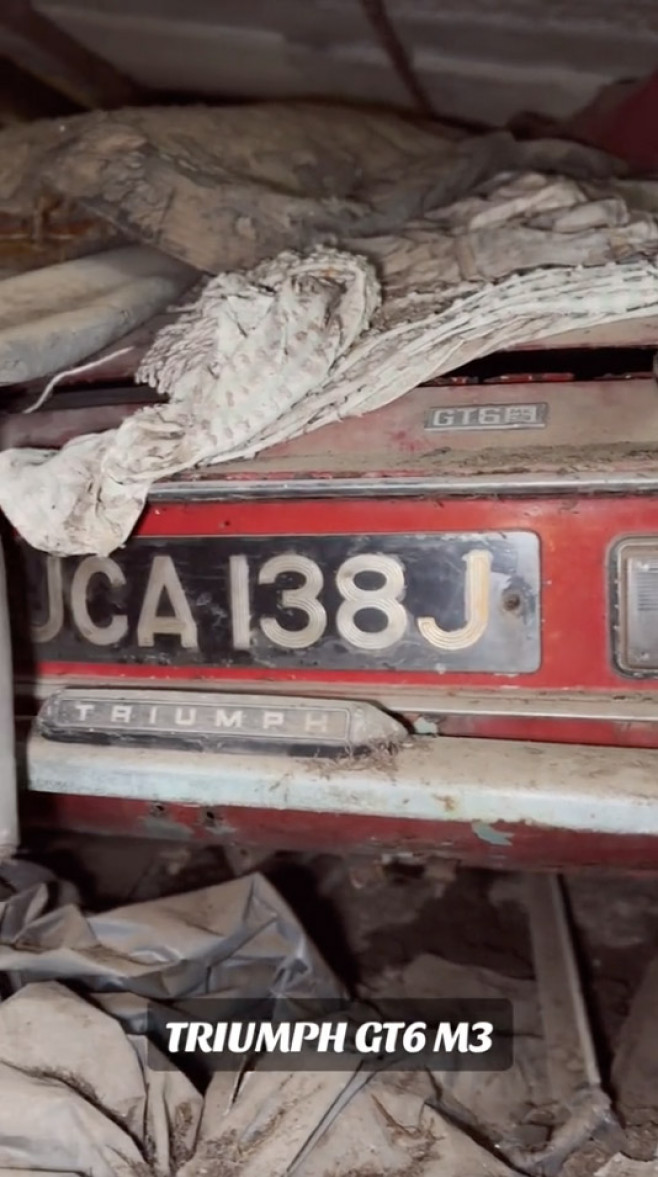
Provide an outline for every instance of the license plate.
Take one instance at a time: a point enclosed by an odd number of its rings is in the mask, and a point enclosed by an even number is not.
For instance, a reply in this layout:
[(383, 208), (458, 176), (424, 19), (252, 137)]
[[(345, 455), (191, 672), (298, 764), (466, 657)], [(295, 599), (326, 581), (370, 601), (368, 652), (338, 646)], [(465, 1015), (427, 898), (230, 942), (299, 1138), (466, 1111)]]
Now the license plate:
[(120, 663), (183, 667), (247, 668), (519, 673), (536, 671), (540, 665), (540, 543), (534, 532), (440, 533), (242, 537), (135, 538), (110, 558), (86, 557), (60, 559), (25, 550), (29, 607), (36, 658), (41, 662)]

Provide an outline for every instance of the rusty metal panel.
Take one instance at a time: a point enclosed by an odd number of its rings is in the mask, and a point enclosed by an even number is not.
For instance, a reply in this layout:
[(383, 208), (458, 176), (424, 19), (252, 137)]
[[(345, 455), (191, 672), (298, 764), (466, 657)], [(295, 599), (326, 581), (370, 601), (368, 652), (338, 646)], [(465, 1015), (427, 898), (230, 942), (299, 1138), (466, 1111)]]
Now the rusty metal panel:
[(652, 835), (623, 835), (564, 830), (557, 823), (547, 827), (526, 823), (515, 826), (502, 819), (496, 824), (495, 837), (482, 838), (483, 829), (464, 822), (443, 823), (408, 820), (401, 818), (286, 811), (267, 808), (205, 806), (51, 793), (28, 792), (23, 798), (23, 820), (36, 827), (174, 839), (275, 849), (360, 853), (391, 853), (401, 858), (422, 856), (443, 857), (489, 868), (569, 869), (590, 867), (656, 871), (658, 867), (658, 840)]
[[(271, 448), (251, 460), (222, 463), (152, 487), (152, 497), (171, 499), (175, 495), (219, 497), (232, 483), (245, 494), (261, 481), (269, 498), (280, 492), (281, 483), (298, 485), (298, 493), (313, 497), (326, 491), (344, 492), (338, 480), (354, 480), (354, 490), (373, 496), (400, 479), (400, 493), (415, 494), (480, 479), (485, 493), (489, 477), (536, 484), (548, 478), (576, 484), (589, 476), (601, 483), (624, 476), (649, 479), (658, 470), (658, 386), (647, 372), (647, 378), (541, 383), (499, 383), (456, 388), (440, 384), (425, 385), (371, 414), (332, 424)], [(121, 381), (114, 389), (103, 388), (95, 405), (83, 384), (55, 394), (47, 411), (25, 416), (20, 410), (36, 400), (36, 391), (21, 400), (16, 410), (0, 419), (0, 439), (3, 445), (54, 446), (77, 434), (116, 424), (149, 399), (149, 391)]]
[(319, 763), (304, 758), (167, 751), (55, 743), (33, 734), (27, 744), (27, 786), (34, 791), (215, 807), (241, 807), (366, 819), (389, 818), (430, 823), (441, 828), (448, 842), (452, 823), (467, 823), (480, 841), (513, 849), (513, 837), (507, 829), (526, 824), (583, 834), (658, 838), (658, 792), (655, 787), (658, 751), (617, 749), (468, 739), (417, 738), (388, 757), (375, 757), (367, 765), (347, 759)]
[[(653, 682), (630, 680), (616, 668), (610, 647), (609, 552), (616, 541), (633, 536), (658, 536), (658, 496), (608, 496), (604, 495), (485, 499), (451, 498), (269, 501), (232, 503), (190, 501), (153, 503), (142, 519), (135, 545), (146, 539), (159, 543), (162, 555), (168, 552), (168, 537), (221, 536), (233, 543), (240, 537), (284, 537), (289, 551), (302, 554), (299, 537), (367, 536), (372, 545), (394, 535), (529, 532), (538, 536), (541, 561), (541, 664), (533, 669), (501, 671), (470, 670), (442, 664), (441, 670), (398, 665), (392, 655), (387, 665), (374, 663), (365, 654), (359, 663), (353, 657), (345, 668), (312, 666), (293, 653), (285, 662), (270, 666), (239, 663), (234, 657), (228, 665), (166, 663), (156, 654), (150, 663), (108, 656), (108, 648), (97, 644), (98, 657), (76, 660), (71, 649), (58, 661), (52, 661), (29, 636), (24, 609), (15, 616), (17, 667), (42, 675), (65, 674), (78, 681), (92, 675), (135, 683), (150, 678), (174, 686), (176, 680), (263, 682), (340, 682), (346, 695), (353, 683), (392, 687), (497, 689), (506, 684), (527, 690), (578, 690), (626, 693), (656, 689)], [(6, 555), (14, 599), (25, 601), (25, 568), (17, 548)], [(86, 584), (84, 597), (89, 609), (95, 609)], [(202, 545), (197, 559), (204, 559)]]

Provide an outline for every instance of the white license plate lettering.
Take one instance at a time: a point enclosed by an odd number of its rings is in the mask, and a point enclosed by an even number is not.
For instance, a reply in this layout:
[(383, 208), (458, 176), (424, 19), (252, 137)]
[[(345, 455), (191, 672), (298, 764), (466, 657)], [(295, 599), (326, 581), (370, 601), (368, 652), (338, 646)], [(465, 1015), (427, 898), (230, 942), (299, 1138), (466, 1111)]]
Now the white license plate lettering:
[[(39, 561), (38, 607), (31, 628), (36, 647), (76, 644), (107, 662), (115, 651), (127, 651), (132, 660), (198, 661), (208, 665), (282, 657), (317, 658), (318, 651), (341, 666), (359, 665), (358, 658), (387, 658), (400, 652), (415, 664), (441, 670), (438, 660), (456, 658), (493, 642), (497, 650), (510, 643), (538, 648), (537, 600), (539, 581), (537, 537), (519, 532), (522, 542), (506, 537), (448, 536), (379, 536), (376, 547), (365, 537), (315, 537), (305, 552), (300, 541), (278, 540), (279, 551), (270, 555), (275, 540), (243, 540), (237, 552), (229, 539), (137, 541), (112, 558), (86, 557), (79, 560), (51, 558)], [(521, 606), (514, 618), (500, 606), (502, 591), (512, 583)], [(327, 545), (327, 556), (318, 558), (318, 550)]]
[[(454, 630), (443, 629), (431, 615), (412, 620), (403, 603), (406, 589), (404, 565), (397, 558), (377, 553), (357, 555), (340, 564), (334, 577), (340, 599), (335, 618), (336, 629), (345, 642), (358, 650), (386, 650), (402, 639), (410, 623), (416, 625), (425, 642), (438, 649), (467, 649), (481, 639), (486, 629), (490, 612), (489, 604), (491, 555), (486, 550), (473, 550), (464, 557), (465, 624)], [(228, 600), (232, 645), (235, 650), (249, 650), (256, 624), (272, 644), (284, 649), (305, 649), (319, 642), (327, 630), (328, 614), (320, 599), (325, 580), (320, 565), (301, 555), (292, 553), (271, 558), (254, 573), (257, 583), (275, 586), (281, 574), (292, 573), (300, 576), (300, 587), (281, 589), (279, 596), (282, 609), (299, 611), (306, 621), (299, 629), (288, 629), (274, 616), (252, 617), (250, 579), (253, 574), (246, 556), (229, 556)], [(159, 635), (172, 635), (184, 649), (198, 649), (197, 626), (172, 557), (160, 555), (153, 558), (136, 627), (135, 642), (142, 649), (154, 648)], [(120, 611), (101, 624), (92, 619), (88, 598), (92, 577), (103, 577), (111, 588), (123, 587), (127, 582), (121, 568), (110, 558), (87, 557), (78, 565), (71, 582), (70, 607), (73, 623), (80, 636), (95, 646), (117, 645), (128, 633), (128, 618)], [(49, 560), (47, 582), (49, 607), (47, 620), (32, 629), (36, 643), (52, 640), (64, 625), (64, 596), (60, 560), (54, 556)], [(378, 614), (384, 624), (379, 630), (369, 631), (359, 626), (359, 615), (366, 609)], [(359, 582), (359, 574), (373, 574), (380, 583), (377, 587), (363, 587)]]

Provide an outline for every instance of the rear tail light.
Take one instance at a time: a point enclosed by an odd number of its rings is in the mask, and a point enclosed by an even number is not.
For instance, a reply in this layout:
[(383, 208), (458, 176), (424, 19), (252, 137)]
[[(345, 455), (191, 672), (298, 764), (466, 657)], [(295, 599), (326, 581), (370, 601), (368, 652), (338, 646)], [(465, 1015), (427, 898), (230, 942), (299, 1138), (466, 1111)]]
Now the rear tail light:
[(658, 538), (623, 540), (616, 549), (616, 588), (618, 607), (616, 642), (616, 660), (620, 669), (629, 672), (658, 672)]

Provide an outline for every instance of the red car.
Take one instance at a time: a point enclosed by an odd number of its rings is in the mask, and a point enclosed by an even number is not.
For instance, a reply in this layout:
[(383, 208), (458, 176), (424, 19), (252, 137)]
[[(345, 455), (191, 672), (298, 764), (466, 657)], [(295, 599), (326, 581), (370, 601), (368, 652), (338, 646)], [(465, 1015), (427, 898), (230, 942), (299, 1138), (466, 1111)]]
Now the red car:
[[(154, 832), (272, 846), (378, 851), (410, 856), (432, 854), (493, 866), (556, 867), (578, 864), (654, 867), (658, 864), (658, 394), (653, 368), (657, 323), (647, 320), (555, 339), (551, 347), (487, 357), (370, 415), (332, 425), (245, 461), (202, 470), (156, 486), (134, 538), (110, 557), (48, 558), (13, 538), (7, 548), (19, 716), (32, 720), (26, 755), (26, 820), (111, 832)], [(50, 445), (117, 422), (149, 397), (117, 366), (113, 386), (70, 385), (55, 394), (46, 410), (25, 418), (19, 397), (3, 424), (3, 444)]]

